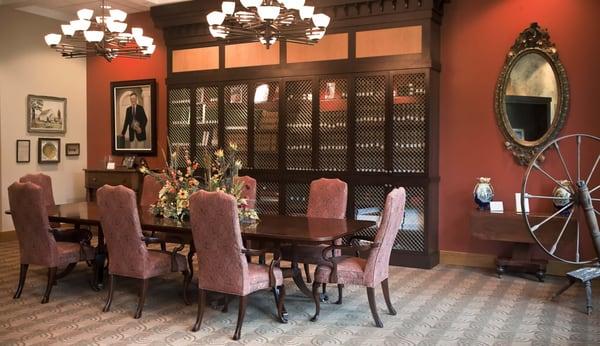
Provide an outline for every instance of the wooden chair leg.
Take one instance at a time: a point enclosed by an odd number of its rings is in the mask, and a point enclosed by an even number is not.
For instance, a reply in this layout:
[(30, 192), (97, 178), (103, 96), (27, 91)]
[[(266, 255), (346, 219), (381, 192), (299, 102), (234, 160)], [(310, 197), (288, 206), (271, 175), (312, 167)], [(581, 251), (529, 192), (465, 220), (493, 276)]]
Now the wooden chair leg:
[(20, 270), (18, 286), (16, 291), (12, 299), (16, 299), (20, 298), (24, 285), (26, 279), (26, 275), (28, 270), (28, 264), (21, 264), (20, 266)]
[(386, 278), (387, 279), (383, 280), (381, 284), (385, 301), (390, 315), (396, 315), (397, 313), (392, 305), (389, 292), (388, 279)]
[(308, 263), (304, 263), (304, 270), (306, 275), (306, 279), (307, 283), (311, 283), (312, 281), (310, 271), (310, 267)]
[(183, 292), (183, 296), (184, 302), (186, 305), (190, 305), (191, 303), (188, 297), (188, 293), (189, 285), (191, 281), (191, 276), (189, 270), (186, 270), (181, 273), (184, 275)]
[(340, 305), (341, 305), (343, 300), (343, 290), (344, 286), (343, 284), (339, 284), (337, 285), (338, 289), (338, 300), (334, 303)]
[(382, 328), (383, 328), (383, 324), (380, 319), (378, 315), (375, 297), (375, 293), (374, 288), (370, 287), (367, 287), (367, 292), (370, 309), (374, 320), (377, 327)]
[(52, 268), (48, 268), (48, 278), (46, 290), (42, 299), (41, 303), (44, 304), (48, 303), (51, 291), (56, 279), (57, 267), (50, 267)]
[(166, 244), (164, 243), (160, 243), (160, 247), (162, 252), (166, 252)]
[(278, 287), (277, 307), (277, 311), (280, 322), (285, 323), (289, 322), (288, 321), (287, 316), (287, 311), (286, 313), (284, 305), (285, 295), (285, 287), (282, 283), (282, 285)]
[(199, 289), (198, 294), (198, 303), (197, 318), (192, 330), (194, 332), (198, 331), (200, 329), (202, 321), (204, 309), (206, 296), (206, 291), (202, 289)]
[(221, 311), (224, 313), (227, 313), (228, 311), (228, 307), (230, 300), (230, 295), (226, 294), (224, 296), (224, 303), (223, 307)]
[(143, 308), (145, 301), (148, 285), (148, 283), (149, 279), (142, 279), (141, 282), (140, 293), (138, 305), (136, 312), (134, 316), (135, 319), (139, 319), (141, 317)]
[(190, 279), (193, 278), (193, 258), (195, 251), (194, 246), (192, 245), (190, 245), (190, 249), (187, 256), (188, 266), (190, 273)]
[(316, 322), (318, 319), (320, 312), (320, 299), (319, 288), (320, 284), (319, 283), (315, 281), (313, 284), (312, 289), (313, 299), (315, 303), (315, 314), (311, 319), (312, 322)]
[(239, 304), (238, 317), (236, 328), (233, 338), (233, 340), (239, 340), (241, 335), (241, 331), (245, 314), (248, 296), (240, 296), (239, 300), (240, 300)]
[(114, 290), (114, 285), (115, 275), (113, 274), (109, 274), (108, 279), (108, 293), (105, 305), (102, 312), (106, 312), (110, 311), (110, 309), (112, 302)]

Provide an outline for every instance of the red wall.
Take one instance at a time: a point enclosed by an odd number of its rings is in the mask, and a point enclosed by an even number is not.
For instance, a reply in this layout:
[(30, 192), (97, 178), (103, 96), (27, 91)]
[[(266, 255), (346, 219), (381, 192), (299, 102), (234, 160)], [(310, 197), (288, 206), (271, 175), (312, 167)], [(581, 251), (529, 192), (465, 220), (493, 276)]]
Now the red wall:
[[(472, 190), (477, 176), (490, 176), (496, 191), (496, 200), (503, 200), (507, 210), (514, 209), (514, 192), (519, 191), (524, 168), (515, 163), (510, 152), (504, 149), (503, 138), (497, 127), (493, 107), (494, 88), (507, 52), (520, 32), (535, 21), (549, 30), (551, 38), (556, 44), (562, 62), (567, 72), (571, 89), (571, 105), (563, 134), (582, 132), (600, 135), (600, 119), (596, 102), (600, 94), (597, 79), (600, 75), (600, 46), (592, 34), (600, 32), (600, 21), (596, 18), (600, 10), (600, 1), (590, 0), (567, 1), (561, 0), (510, 0), (494, 1), (454, 0), (446, 5), (442, 28), (441, 121), (440, 168), (440, 249), (480, 253), (498, 253), (509, 248), (472, 239), (468, 230), (468, 214), (473, 209)], [(110, 99), (109, 86), (111, 81), (153, 78), (157, 80), (158, 137), (159, 157), (149, 159), (151, 165), (155, 167), (163, 165), (159, 149), (166, 144), (166, 55), (161, 32), (154, 28), (148, 12), (129, 17), (130, 24), (141, 25), (157, 42), (157, 50), (149, 60), (117, 59), (109, 64), (100, 58), (88, 59), (87, 86), (88, 100), (88, 166), (101, 167), (104, 156), (110, 155)]]
[(534, 21), (549, 30), (551, 40), (555, 43), (569, 79), (571, 98), (571, 104), (566, 124), (560, 134), (568, 134), (580, 132), (600, 135), (600, 120), (597, 103), (600, 93), (597, 80), (600, 76), (600, 46), (591, 35), (600, 33), (600, 22), (597, 17), (600, 12), (600, 1), (590, 0), (567, 1), (557, 0), (526, 0), (482, 1), (454, 0), (445, 5), (442, 29), (442, 62), (440, 115), (441, 119), (440, 172), (440, 249), (480, 253), (496, 253), (506, 249), (490, 243), (471, 238), (468, 228), (468, 212), (473, 208), (472, 191), (477, 176), (490, 176), (495, 190), (495, 199), (504, 201), (506, 210), (514, 210), (514, 193), (519, 191), (525, 168), (515, 163), (510, 152), (504, 149), (503, 138), (497, 127), (493, 108), (494, 88), (508, 51), (519, 33)]
[[(161, 150), (165, 146), (167, 133), (166, 126), (167, 122), (166, 109), (167, 91), (165, 83), (167, 66), (166, 59), (166, 50), (164, 43), (162, 31), (155, 29), (149, 12), (129, 15), (127, 19), (128, 29), (134, 26), (142, 27), (147, 35), (153, 37), (157, 47), (155, 52), (149, 59), (139, 59), (117, 58), (110, 63), (101, 57), (87, 58), (87, 107), (88, 127), (87, 131), (88, 143), (88, 168), (99, 168), (103, 166), (104, 158), (111, 154), (111, 114), (110, 83), (114, 81), (121, 81), (145, 79), (156, 79), (157, 85), (157, 125), (158, 135), (157, 139), (158, 155), (147, 159), (151, 167), (164, 166)], [(118, 164), (120, 163), (120, 157), (115, 157)]]

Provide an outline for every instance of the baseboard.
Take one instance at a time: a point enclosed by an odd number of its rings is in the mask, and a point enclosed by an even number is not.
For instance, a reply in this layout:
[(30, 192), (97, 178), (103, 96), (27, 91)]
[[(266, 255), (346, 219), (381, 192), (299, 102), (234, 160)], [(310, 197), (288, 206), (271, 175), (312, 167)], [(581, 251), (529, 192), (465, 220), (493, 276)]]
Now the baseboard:
[[(458, 265), (462, 266), (494, 269), (496, 267), (495, 263), (496, 255), (486, 254), (468, 253), (464, 252), (448, 251), (440, 250), (440, 264)], [(555, 260), (548, 260), (547, 274), (552, 275), (563, 276), (568, 272), (578, 268), (580, 268), (580, 266), (569, 264)]]
[(16, 233), (14, 230), (12, 231), (4, 231), (0, 232), (0, 242), (8, 241), (12, 241), (17, 240)]

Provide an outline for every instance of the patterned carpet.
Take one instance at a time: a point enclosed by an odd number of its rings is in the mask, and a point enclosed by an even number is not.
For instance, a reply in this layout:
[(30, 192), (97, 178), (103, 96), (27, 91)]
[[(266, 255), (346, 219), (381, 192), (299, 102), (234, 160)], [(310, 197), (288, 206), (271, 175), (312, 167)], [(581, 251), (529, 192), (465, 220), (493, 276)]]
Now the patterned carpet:
[[(440, 265), (431, 271), (397, 267), (391, 267), (390, 284), (393, 304), (398, 312), (397, 316), (388, 316), (380, 289), (376, 290), (378, 308), (385, 327), (380, 329), (373, 326), (365, 290), (359, 287), (346, 287), (344, 305), (323, 304), (319, 323), (308, 321), (314, 310), (313, 303), (301, 295), (291, 281), (287, 282), (288, 294), (286, 306), (291, 318), (287, 325), (276, 322), (273, 295), (269, 292), (258, 292), (250, 298), (240, 343), (244, 344), (311, 345), (334, 344), (357, 345), (468, 344), (481, 345), (534, 344), (539, 345), (600, 344), (600, 300), (595, 293), (594, 303), (598, 311), (589, 317), (583, 313), (585, 303), (583, 287), (575, 286), (564, 294), (557, 304), (547, 299), (565, 282), (560, 278), (549, 278), (545, 284), (524, 278), (508, 276), (498, 280), (491, 272), (469, 268)], [(79, 264), (73, 273), (60, 281), (54, 288), (49, 304), (40, 305), (45, 283), (45, 269), (31, 267), (21, 299), (12, 299), (18, 276), (18, 243), (0, 241), (0, 345), (84, 344), (105, 345), (153, 344), (159, 345), (210, 344), (220, 345), (234, 343), (231, 339), (237, 318), (237, 300), (232, 301), (228, 314), (207, 308), (201, 331), (194, 333), (189, 331), (195, 319), (196, 305), (184, 306), (181, 296), (181, 274), (152, 280), (142, 319), (138, 320), (132, 318), (137, 302), (136, 281), (118, 278), (111, 312), (101, 313), (107, 291), (93, 292), (86, 283), (91, 271), (83, 264)], [(335, 288), (331, 287), (332, 301), (336, 297)]]

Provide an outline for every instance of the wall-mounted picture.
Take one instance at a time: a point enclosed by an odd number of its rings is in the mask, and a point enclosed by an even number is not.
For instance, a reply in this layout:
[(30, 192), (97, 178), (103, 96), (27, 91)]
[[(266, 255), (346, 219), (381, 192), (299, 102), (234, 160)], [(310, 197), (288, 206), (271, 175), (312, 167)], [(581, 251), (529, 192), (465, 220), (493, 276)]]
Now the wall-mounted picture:
[(122, 161), (122, 166), (129, 169), (133, 168), (135, 163), (136, 157), (135, 155), (128, 155), (130, 156), (125, 156)]
[(157, 134), (156, 127), (156, 82), (153, 78), (148, 80), (111, 82), (111, 94), (112, 110), (111, 115), (112, 131), (112, 153), (116, 155), (147, 155), (151, 156), (156, 155), (156, 138)]
[(16, 143), (16, 162), (19, 163), (29, 163), (30, 161), (30, 140), (17, 140)]
[(56, 133), (62, 134), (66, 133), (66, 118), (67, 102), (66, 98), (52, 97), (48, 96), (28, 95), (27, 100), (28, 110), (27, 127), (27, 131), (31, 133)]
[(42, 164), (51, 163), (60, 163), (60, 138), (38, 138), (38, 163)]
[(80, 154), (80, 144), (78, 143), (67, 143), (65, 146), (65, 155), (68, 156), (79, 156)]

